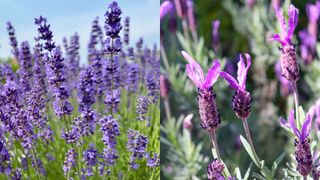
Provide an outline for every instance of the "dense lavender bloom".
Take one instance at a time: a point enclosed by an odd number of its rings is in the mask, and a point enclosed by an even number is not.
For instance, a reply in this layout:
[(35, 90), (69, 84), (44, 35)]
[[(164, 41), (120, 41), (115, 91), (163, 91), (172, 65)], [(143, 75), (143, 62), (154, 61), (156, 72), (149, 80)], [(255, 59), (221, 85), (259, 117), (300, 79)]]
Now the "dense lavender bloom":
[(177, 13), (177, 14), (180, 18), (185, 19), (187, 15), (187, 0), (174, 0), (175, 6)]
[(150, 156), (150, 153), (146, 153), (146, 157), (148, 161), (147, 162), (147, 166), (153, 168), (157, 167), (161, 164), (160, 163), (159, 155), (156, 153), (153, 154), (153, 157)]
[(130, 63), (129, 65), (128, 63), (127, 70), (126, 88), (130, 93), (134, 93), (136, 92), (138, 88), (139, 74), (139, 65), (135, 63)]
[(287, 26), (284, 17), (281, 13), (279, 8), (275, 9), (276, 15), (280, 24), (281, 30), (281, 34), (276, 34), (273, 36), (273, 40), (277, 41), (282, 44), (282, 48), (280, 48), (281, 52), (280, 61), (281, 62), (282, 74), (285, 78), (292, 82), (296, 82), (299, 78), (299, 68), (298, 63), (296, 57), (295, 46), (293, 45), (291, 40), (295, 29), (298, 23), (298, 10), (292, 5), (290, 5), (288, 12), (289, 17), (288, 22), (288, 28)]
[(119, 32), (120, 32), (122, 28), (121, 21), (121, 16), (122, 12), (120, 8), (117, 3), (118, 2), (112, 2), (109, 6), (107, 11), (105, 14), (105, 19), (106, 17), (105, 24), (106, 35), (114, 39), (115, 38), (119, 37)]
[(104, 150), (103, 151), (103, 159), (106, 161), (107, 165), (113, 165), (115, 164), (115, 160), (118, 158), (118, 154), (116, 150), (116, 146), (117, 142), (116, 143), (115, 137), (120, 135), (119, 125), (117, 121), (110, 115), (108, 116), (106, 116), (99, 120), (100, 125), (100, 129), (103, 135), (102, 140), (105, 146)]
[(81, 112), (85, 109), (89, 109), (95, 102), (95, 83), (93, 78), (94, 76), (93, 72), (93, 68), (89, 67), (86, 67), (88, 68), (82, 70), (80, 74), (80, 81), (78, 85), (78, 93), (77, 93), (79, 104), (79, 111)]
[(219, 32), (220, 22), (219, 20), (214, 20), (212, 23), (212, 46), (215, 52), (217, 52), (219, 48), (220, 42), (220, 36)]
[(11, 22), (7, 22), (7, 29), (9, 37), (10, 43), (10, 44), (12, 47), (12, 52), (14, 56), (18, 61), (19, 59), (19, 53), (20, 55), (19, 51), (18, 44), (17, 40), (15, 36), (15, 30), (12, 25)]
[(310, 141), (308, 137), (310, 133), (310, 128), (311, 128), (310, 124), (312, 120), (313, 114), (314, 114), (313, 109), (310, 109), (306, 115), (305, 121), (302, 125), (302, 129), (300, 130), (297, 128), (294, 117), (294, 110), (291, 110), (287, 121), (282, 118), (280, 120), (281, 125), (290, 129), (291, 129), (296, 137), (295, 142), (295, 156), (297, 163), (297, 170), (301, 175), (306, 176), (311, 172), (312, 166), (312, 157), (310, 147)]
[(107, 92), (106, 94), (106, 98), (105, 98), (104, 102), (108, 111), (111, 111), (112, 108), (112, 112), (117, 112), (119, 104), (120, 104), (121, 92), (120, 90), (112, 90), (111, 92)]
[(11, 81), (15, 81), (16, 83), (17, 79), (15, 72), (14, 74), (11, 64), (4, 64), (3, 69), (2, 69), (4, 76), (5, 74), (6, 82)]
[(47, 24), (47, 19), (41, 16), (39, 18), (35, 18), (35, 24), (39, 26), (38, 28), (39, 36), (38, 38), (41, 39), (45, 41), (44, 49), (48, 50), (49, 52), (51, 51), (56, 47), (54, 42), (53, 41), (53, 35), (51, 29), (50, 31), (50, 26), (51, 25)]
[[(90, 33), (90, 37), (88, 45), (88, 51), (89, 56), (93, 55), (96, 50), (100, 50), (95, 46), (97, 46), (100, 40), (101, 45), (103, 41), (103, 37), (102, 30), (99, 24), (99, 19), (97, 16), (92, 23), (91, 31)], [(89, 59), (90, 62), (91, 58), (91, 56)]]
[(232, 106), (238, 118), (242, 120), (246, 120), (250, 113), (251, 103), (252, 99), (250, 93), (246, 91), (246, 80), (248, 71), (251, 65), (251, 59), (249, 55), (250, 54), (245, 54), (246, 58), (246, 64), (241, 54), (240, 56), (240, 60), (238, 63), (238, 73), (237, 80), (227, 73), (223, 71), (220, 72), (220, 76), (227, 80), (230, 85), (230, 87), (236, 90), (232, 100)]
[(85, 162), (86, 166), (86, 176), (92, 176), (92, 174), (93, 176), (92, 167), (96, 166), (96, 165), (98, 162), (98, 150), (94, 148), (94, 145), (92, 144), (90, 144), (90, 148), (84, 151), (83, 153), (83, 157), (82, 161)]
[(145, 77), (147, 90), (148, 91), (148, 95), (150, 102), (155, 103), (156, 103), (159, 97), (159, 86), (158, 84), (159, 82), (157, 78), (153, 73), (154, 72), (148, 72)]
[(275, 72), (278, 79), (280, 83), (280, 88), (281, 86), (280, 91), (282, 96), (286, 97), (292, 93), (293, 93), (293, 90), (292, 83), (286, 79), (286, 78), (282, 76), (281, 71), (281, 66), (280, 61), (277, 61), (276, 65), (275, 66)]
[(129, 25), (130, 21), (130, 18), (128, 17), (126, 17), (124, 21), (124, 32), (123, 43), (124, 41), (125, 45), (129, 45), (129, 37), (130, 25), (129, 27), (130, 23)]
[(136, 169), (139, 167), (137, 163), (136, 164), (136, 160), (142, 159), (146, 154), (146, 149), (148, 142), (148, 138), (137, 131), (129, 128), (127, 134), (128, 141), (127, 144), (127, 150), (133, 153), (132, 154), (130, 157), (130, 159), (129, 164), (132, 169)]
[(103, 73), (105, 88), (109, 91), (110, 91), (115, 88), (116, 89), (120, 87), (121, 83), (120, 84), (120, 79), (121, 75), (119, 71), (119, 61), (118, 56), (116, 56), (111, 59), (107, 60), (104, 64), (103, 69)]
[(198, 88), (199, 93), (198, 97), (199, 105), (199, 111), (201, 123), (200, 124), (202, 128), (209, 132), (214, 131), (218, 126), (221, 122), (220, 116), (216, 104), (215, 99), (215, 95), (212, 89), (213, 84), (217, 81), (220, 71), (220, 64), (218, 60), (213, 61), (213, 65), (208, 71), (207, 77), (204, 77), (203, 71), (199, 64), (189, 55), (184, 51), (182, 51), (182, 54), (187, 61), (190, 63), (186, 65), (186, 72), (188, 76)]
[(42, 50), (43, 49), (41, 44), (37, 43), (34, 49), (34, 83), (39, 86), (40, 86), (39, 90), (40, 94), (44, 95), (47, 93), (46, 80), (45, 67), (43, 59), (43, 55)]
[(160, 7), (160, 20), (167, 14), (171, 11), (172, 11), (174, 7), (172, 3), (168, 0), (167, 0), (163, 2)]
[(31, 88), (31, 81), (30, 83), (33, 74), (32, 73), (32, 63), (31, 54), (28, 42), (27, 43), (26, 41), (21, 43), (21, 48), (19, 58), (20, 65), (21, 67), (19, 70), (19, 79), (21, 87), (23, 92), (26, 92), (30, 90)]
[(59, 48), (54, 48), (51, 53), (52, 57), (48, 57), (48, 54), (45, 54), (44, 58), (46, 63), (47, 63), (47, 71), (48, 81), (55, 99), (53, 102), (53, 105), (55, 113), (60, 119), (64, 115), (71, 114), (73, 108), (68, 100), (68, 99), (70, 95), (68, 88), (66, 84), (66, 80), (63, 71), (64, 64), (63, 63), (64, 60), (62, 56), (61, 52)]
[(65, 156), (65, 159), (63, 167), (64, 173), (66, 177), (68, 173), (72, 168), (76, 167), (77, 155), (76, 151), (74, 151), (76, 150), (72, 148), (70, 149), (69, 149)]
[(88, 136), (94, 134), (95, 129), (96, 125), (96, 113), (90, 108), (86, 108), (88, 109), (84, 109), (81, 113), (81, 118), (83, 119), (77, 118), (73, 121), (75, 127), (77, 127), (79, 132), (80, 132), (81, 136)]
[(225, 179), (222, 174), (222, 173), (224, 169), (224, 165), (219, 160), (215, 159), (213, 161), (208, 164), (207, 168), (207, 172), (208, 180), (223, 180)]
[(72, 126), (70, 131), (67, 131), (67, 132), (63, 129), (65, 128), (62, 128), (61, 133), (61, 138), (65, 139), (67, 143), (74, 143), (78, 142), (78, 141), (80, 138), (80, 133), (78, 128), (74, 126)]
[(138, 96), (137, 103), (136, 111), (138, 118), (137, 116), (137, 120), (143, 121), (144, 120), (149, 120), (149, 117), (146, 117), (148, 111), (149, 101), (148, 97), (144, 96), (140, 96), (139, 98)]
[(103, 65), (100, 52), (96, 50), (93, 51), (91, 58), (91, 66), (93, 75), (92, 79), (94, 82), (96, 95), (98, 99), (101, 98), (104, 89), (103, 84)]

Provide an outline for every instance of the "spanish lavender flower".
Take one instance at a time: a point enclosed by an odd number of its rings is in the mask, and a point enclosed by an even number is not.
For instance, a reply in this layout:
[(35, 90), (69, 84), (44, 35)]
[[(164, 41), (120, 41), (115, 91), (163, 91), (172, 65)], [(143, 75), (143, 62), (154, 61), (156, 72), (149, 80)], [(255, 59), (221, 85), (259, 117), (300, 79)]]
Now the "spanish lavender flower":
[(88, 47), (89, 52), (88, 52), (90, 59), (89, 57), (89, 61), (91, 60), (91, 56), (96, 50), (100, 50), (96, 47), (98, 44), (100, 40), (101, 45), (103, 41), (103, 37), (102, 30), (99, 24), (99, 19), (97, 16), (92, 23), (91, 31), (90, 33), (90, 37)]
[(174, 0), (175, 6), (177, 13), (177, 14), (180, 18), (185, 19), (187, 15), (187, 0)]
[(296, 57), (295, 47), (292, 43), (291, 41), (293, 34), (298, 22), (298, 10), (291, 4), (288, 11), (289, 18), (288, 21), (288, 26), (287, 28), (286, 23), (284, 17), (281, 13), (279, 8), (275, 9), (276, 15), (280, 24), (281, 30), (281, 34), (276, 34), (273, 36), (273, 40), (278, 41), (282, 46), (281, 50), (280, 63), (281, 61), (282, 74), (285, 78), (292, 82), (298, 81), (299, 77), (299, 68), (298, 63)]
[(136, 160), (139, 160), (143, 158), (146, 154), (146, 149), (148, 142), (148, 138), (137, 131), (129, 128), (127, 134), (128, 141), (127, 144), (127, 150), (133, 153), (132, 154), (130, 157), (130, 159), (129, 164), (132, 169), (136, 169), (139, 167), (137, 163), (136, 164)]
[(281, 66), (280, 61), (277, 61), (277, 62), (275, 66), (275, 72), (278, 79), (280, 83), (280, 91), (282, 96), (286, 97), (292, 93), (293, 93), (293, 88), (291, 82), (286, 79), (286, 78), (282, 76), (281, 71)]
[(90, 148), (84, 151), (83, 153), (83, 157), (82, 161), (85, 162), (86, 166), (86, 176), (93, 176), (92, 167), (96, 166), (96, 165), (98, 161), (98, 150), (94, 148), (94, 145), (92, 144), (90, 144)]
[(170, 88), (170, 83), (168, 79), (165, 75), (161, 74), (160, 77), (160, 96), (163, 98), (167, 98), (169, 94)]
[(51, 25), (47, 24), (47, 19), (41, 16), (39, 18), (35, 18), (35, 24), (39, 26), (38, 28), (39, 36), (38, 38), (44, 40), (45, 42), (44, 49), (48, 50), (50, 52), (56, 47), (54, 42), (53, 41), (53, 35), (51, 29), (50, 31), (50, 26)]
[(222, 173), (224, 169), (224, 165), (219, 160), (215, 159), (213, 161), (208, 164), (207, 168), (207, 172), (208, 180), (223, 180), (225, 179), (222, 174)]
[(112, 90), (111, 92), (107, 92), (106, 94), (106, 98), (105, 98), (104, 102), (108, 111), (111, 111), (112, 108), (112, 112), (117, 112), (120, 101), (121, 95), (121, 91), (119, 90)]
[(7, 22), (7, 29), (9, 37), (10, 43), (10, 44), (12, 47), (12, 52), (15, 58), (19, 61), (19, 53), (20, 55), (19, 51), (18, 44), (17, 40), (15, 36), (15, 30), (12, 25), (11, 22)]
[(107, 165), (111, 165), (111, 166), (115, 164), (115, 160), (118, 158), (118, 154), (116, 150), (116, 146), (117, 142), (116, 143), (115, 137), (120, 135), (119, 125), (117, 121), (110, 115), (104, 117), (99, 120), (100, 125), (100, 129), (103, 135), (102, 140), (105, 146), (104, 150), (103, 151), (103, 158), (107, 164)]
[(171, 11), (172, 11), (173, 7), (173, 4), (168, 0), (164, 1), (160, 6), (160, 20), (167, 14)]
[(216, 82), (219, 76), (220, 68), (220, 64), (218, 60), (213, 61), (212, 67), (208, 71), (208, 75), (204, 78), (202, 69), (198, 63), (189, 55), (184, 51), (182, 51), (182, 54), (187, 61), (190, 63), (186, 65), (186, 71), (187, 75), (193, 82), (198, 88), (199, 93), (198, 97), (199, 105), (199, 111), (201, 123), (200, 124), (202, 128), (209, 132), (213, 131), (217, 128), (221, 121), (218, 109), (217, 108), (215, 100), (215, 95), (212, 89), (213, 84)]
[(77, 155), (77, 154), (74, 148), (70, 148), (72, 149), (69, 149), (65, 156), (65, 159), (63, 167), (64, 173), (66, 177), (69, 171), (70, 172), (72, 168), (76, 167)]
[(129, 37), (130, 25), (129, 27), (130, 23), (130, 18), (128, 17), (126, 17), (124, 21), (124, 33), (123, 42), (126, 43), (124, 44), (128, 46), (129, 44)]
[(148, 93), (148, 96), (151, 103), (156, 103), (159, 97), (159, 87), (158, 85), (159, 81), (157, 81), (156, 77), (152, 72), (148, 72), (145, 76), (145, 80)]
[(79, 103), (79, 111), (81, 112), (85, 109), (91, 108), (91, 107), (95, 102), (95, 83), (93, 77), (94, 77), (93, 70), (91, 67), (87, 67), (87, 68), (82, 70), (80, 74), (80, 79), (79, 81), (77, 94)]
[(312, 166), (312, 157), (310, 147), (310, 141), (308, 137), (310, 133), (310, 123), (312, 119), (313, 113), (310, 109), (306, 116), (304, 123), (302, 125), (302, 129), (300, 130), (299, 131), (295, 123), (294, 114), (294, 110), (291, 110), (287, 121), (282, 118), (280, 120), (281, 125), (282, 125), (292, 130), (296, 137), (295, 142), (295, 156), (297, 163), (297, 170), (301, 175), (306, 176), (311, 172)]
[(215, 52), (217, 52), (219, 48), (220, 42), (220, 36), (219, 32), (220, 22), (219, 20), (214, 20), (212, 23), (212, 46)]
[(61, 119), (63, 115), (67, 115), (72, 113), (73, 108), (68, 100), (68, 99), (70, 95), (68, 88), (66, 84), (66, 80), (64, 76), (63, 70), (64, 64), (63, 65), (64, 58), (63, 60), (62, 54), (59, 48), (54, 48), (51, 53), (51, 57), (48, 56), (48, 54), (45, 54), (44, 59), (47, 64), (47, 71), (48, 81), (55, 99), (53, 102), (53, 107), (56, 115)]
[(246, 91), (246, 81), (247, 75), (249, 68), (251, 65), (251, 59), (249, 55), (250, 54), (245, 54), (246, 58), (246, 64), (241, 54), (240, 56), (240, 60), (238, 63), (238, 73), (237, 80), (227, 73), (223, 71), (220, 72), (220, 76), (227, 80), (230, 85), (230, 87), (236, 90), (232, 100), (232, 106), (238, 118), (242, 120), (246, 120), (246, 119), (249, 115), (250, 114), (251, 102), (252, 101), (250, 93)]
[(135, 63), (130, 63), (129, 65), (128, 63), (127, 69), (128, 67), (127, 72), (127, 77), (126, 81), (127, 81), (126, 85), (126, 89), (131, 93), (135, 93), (136, 92), (138, 88), (139, 74), (139, 65)]
[(146, 157), (148, 161), (147, 162), (147, 166), (153, 168), (157, 167), (161, 164), (160, 163), (159, 155), (156, 153), (153, 154), (153, 157), (150, 156), (150, 153), (146, 153)]
[(28, 42), (27, 43), (26, 41), (21, 43), (21, 48), (19, 56), (19, 60), (21, 68), (19, 69), (19, 73), (20, 79), (19, 79), (21, 87), (22, 87), (22, 91), (25, 92), (29, 91), (31, 88), (30, 81), (32, 77), (32, 63), (31, 54)]
[(146, 117), (146, 115), (148, 111), (149, 101), (148, 97), (144, 96), (140, 96), (139, 98), (138, 96), (137, 103), (136, 112), (138, 117), (136, 118), (141, 121), (146, 120), (147, 120), (150, 118)]
[(196, 21), (194, 15), (193, 5), (193, 1), (191, 0), (187, 0), (187, 13), (188, 21), (189, 29), (193, 32), (197, 31), (196, 30)]

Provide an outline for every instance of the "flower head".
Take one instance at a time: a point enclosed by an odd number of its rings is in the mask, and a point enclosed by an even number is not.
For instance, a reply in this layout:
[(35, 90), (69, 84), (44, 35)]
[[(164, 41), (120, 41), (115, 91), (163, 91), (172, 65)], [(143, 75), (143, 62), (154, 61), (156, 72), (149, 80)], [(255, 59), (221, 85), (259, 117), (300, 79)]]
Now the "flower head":
[(220, 76), (227, 80), (230, 85), (230, 87), (235, 89), (245, 91), (246, 87), (246, 80), (248, 71), (251, 65), (251, 59), (249, 54), (245, 53), (246, 59), (246, 65), (242, 56), (240, 54), (240, 60), (238, 63), (237, 80), (227, 73), (223, 71), (220, 72)]
[(217, 80), (219, 76), (220, 68), (220, 64), (218, 60), (214, 60), (213, 63), (212, 67), (208, 70), (208, 73), (205, 78), (203, 72), (203, 71), (199, 64), (188, 54), (184, 51), (182, 51), (182, 56), (183, 54), (184, 58), (190, 63), (186, 65), (186, 71), (188, 76), (199, 89), (203, 89), (202, 90), (211, 88), (213, 85)]
[(277, 18), (280, 24), (281, 29), (281, 33), (280, 34), (276, 34), (273, 36), (273, 40), (280, 42), (283, 46), (287, 44), (291, 44), (291, 40), (293, 35), (293, 33), (298, 23), (298, 16), (299, 12), (292, 4), (289, 6), (288, 15), (289, 16), (288, 23), (288, 27), (286, 24), (285, 19), (283, 15), (280, 11), (280, 8), (276, 8), (275, 10)]
[(318, 21), (320, 14), (320, 1), (317, 1), (316, 4), (314, 4), (308, 3), (306, 6), (306, 13), (308, 17), (309, 21), (317, 23), (316, 22)]
[(160, 19), (161, 19), (173, 9), (173, 4), (168, 0), (167, 0), (163, 2), (160, 7)]
[(222, 173), (224, 169), (224, 165), (219, 160), (215, 159), (210, 163), (208, 164), (207, 168), (207, 172), (208, 180), (223, 180), (224, 178), (222, 174)]

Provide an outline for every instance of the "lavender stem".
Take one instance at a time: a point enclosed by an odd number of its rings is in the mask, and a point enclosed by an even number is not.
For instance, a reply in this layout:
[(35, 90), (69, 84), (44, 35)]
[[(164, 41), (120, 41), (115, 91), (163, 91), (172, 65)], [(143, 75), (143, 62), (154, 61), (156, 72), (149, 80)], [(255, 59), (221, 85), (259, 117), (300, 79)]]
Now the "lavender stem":
[(164, 101), (165, 110), (167, 118), (167, 120), (171, 119), (171, 115), (170, 104), (168, 98), (165, 98)]
[(295, 105), (296, 119), (296, 121), (300, 122), (299, 119), (299, 103), (298, 92), (296, 84), (296, 82), (292, 82), (293, 90)]
[(247, 119), (242, 119), (242, 120), (244, 127), (247, 139), (250, 145), (253, 152), (254, 157), (256, 161), (259, 164), (255, 164), (260, 168), (261, 168), (259, 163), (260, 161), (254, 147), (250, 132), (249, 127), (247, 121)]
[(34, 161), (35, 166), (36, 170), (37, 178), (40, 180), (41, 179), (39, 173), (39, 169), (37, 163), (36, 157), (34, 151), (33, 147), (31, 150), (33, 159)]
[(222, 162), (222, 160), (219, 152), (218, 143), (217, 145), (216, 131), (214, 130), (212, 131), (211, 132), (211, 139), (213, 146), (214, 150), (215, 149), (217, 157), (220, 162)]

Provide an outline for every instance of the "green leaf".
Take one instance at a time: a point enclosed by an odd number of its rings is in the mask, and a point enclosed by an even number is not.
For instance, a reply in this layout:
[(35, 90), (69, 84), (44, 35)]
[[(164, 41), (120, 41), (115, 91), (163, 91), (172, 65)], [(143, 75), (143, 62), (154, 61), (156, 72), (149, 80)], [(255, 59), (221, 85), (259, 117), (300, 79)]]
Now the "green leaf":
[(240, 140), (247, 152), (253, 161), (256, 165), (258, 167), (260, 167), (259, 162), (255, 158), (253, 150), (252, 151), (251, 147), (245, 138), (241, 135), (240, 136)]
[(246, 173), (245, 174), (243, 179), (249, 179), (250, 173), (252, 167), (252, 163), (250, 163), (250, 165)]
[(254, 172), (253, 175), (253, 177), (261, 180), (265, 180), (265, 178), (261, 176), (261, 175)]
[(272, 167), (272, 175), (274, 176), (275, 173), (279, 164), (280, 164), (286, 155), (286, 154), (284, 151), (283, 153), (279, 155), (277, 159), (275, 161)]

